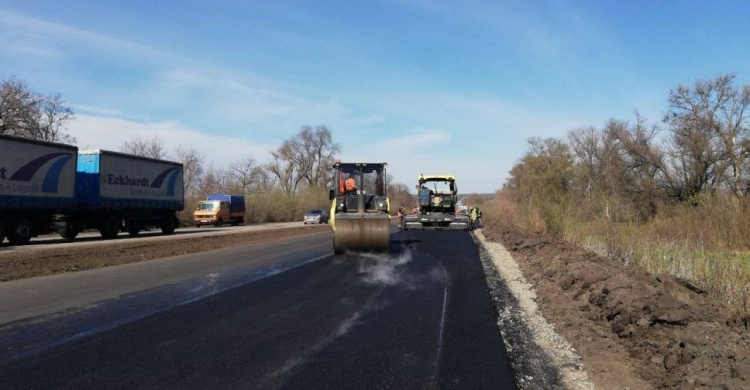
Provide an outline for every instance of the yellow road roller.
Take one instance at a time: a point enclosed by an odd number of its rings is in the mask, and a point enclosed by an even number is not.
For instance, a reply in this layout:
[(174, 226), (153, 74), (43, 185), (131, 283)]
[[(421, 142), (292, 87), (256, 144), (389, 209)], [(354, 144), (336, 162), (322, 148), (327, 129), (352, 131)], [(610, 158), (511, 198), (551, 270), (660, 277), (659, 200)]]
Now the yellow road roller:
[(333, 166), (334, 172), (334, 188), (330, 190), (329, 197), (332, 202), (330, 213), (330, 224), (333, 230), (333, 246), (336, 254), (341, 254), (347, 251), (384, 252), (389, 250), (390, 223), (389, 206), (389, 201), (386, 190), (386, 163), (348, 163), (338, 162)]

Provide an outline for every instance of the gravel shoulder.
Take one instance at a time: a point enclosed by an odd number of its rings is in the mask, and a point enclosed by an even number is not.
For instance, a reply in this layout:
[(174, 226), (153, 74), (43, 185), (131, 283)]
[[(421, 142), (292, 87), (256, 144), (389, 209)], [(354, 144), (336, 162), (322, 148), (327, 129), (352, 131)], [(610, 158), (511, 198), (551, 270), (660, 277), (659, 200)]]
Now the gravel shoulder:
[(595, 389), (594, 385), (589, 381), (580, 358), (564, 338), (560, 336), (541, 314), (536, 303), (536, 295), (532, 285), (527, 283), (519, 266), (502, 244), (487, 241), (481, 231), (475, 231), (474, 236), (481, 249), (481, 256), (489, 286), (499, 314), (498, 325), (507, 349), (513, 357), (513, 364), (518, 386), (522, 389), (564, 389), (587, 390)]
[(51, 245), (37, 245), (29, 248), (22, 247), (17, 250), (3, 250), (0, 254), (0, 282), (70, 272), (74, 272), (151, 260), (166, 257), (214, 250), (228, 247), (251, 244), (304, 235), (330, 231), (330, 226), (324, 225), (301, 226), (271, 229), (243, 230), (230, 231), (217, 229), (215, 233), (179, 234), (167, 236), (140, 237), (131, 239), (99, 240), (88, 243), (55, 244)]
[[(487, 238), (489, 251), (498, 253), (496, 266), (509, 286), (520, 285), (518, 302), (533, 314), (519, 313), (534, 336), (540, 328), (541, 336), (533, 339), (557, 364), (565, 388), (583, 388), (564, 379), (571, 374), (577, 374), (575, 356), (566, 352), (576, 352), (580, 357), (587, 377), (597, 388), (606, 389), (693, 388), (750, 389), (750, 315), (715, 299), (688, 281), (668, 275), (652, 276), (644, 270), (602, 257), (567, 243), (536, 235), (527, 235), (488, 226), (483, 233)], [(533, 316), (534, 307), (566, 342), (560, 341), (555, 334), (546, 332), (543, 322)], [(514, 270), (516, 263), (520, 273)]]

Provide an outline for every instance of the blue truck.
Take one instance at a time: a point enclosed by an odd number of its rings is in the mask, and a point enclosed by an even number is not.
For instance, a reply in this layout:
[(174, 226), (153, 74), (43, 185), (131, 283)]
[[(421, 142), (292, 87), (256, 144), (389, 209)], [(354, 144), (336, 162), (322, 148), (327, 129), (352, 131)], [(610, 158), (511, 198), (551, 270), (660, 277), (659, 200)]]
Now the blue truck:
[(57, 231), (63, 238), (72, 240), (84, 229), (97, 229), (103, 238), (113, 238), (123, 231), (135, 236), (142, 230), (154, 227), (160, 228), (164, 234), (172, 234), (178, 225), (176, 212), (184, 209), (183, 164), (102, 150), (79, 150), (74, 146), (0, 135), (0, 243), (6, 236), (11, 244), (21, 245), (29, 242), (30, 238), (42, 234)]

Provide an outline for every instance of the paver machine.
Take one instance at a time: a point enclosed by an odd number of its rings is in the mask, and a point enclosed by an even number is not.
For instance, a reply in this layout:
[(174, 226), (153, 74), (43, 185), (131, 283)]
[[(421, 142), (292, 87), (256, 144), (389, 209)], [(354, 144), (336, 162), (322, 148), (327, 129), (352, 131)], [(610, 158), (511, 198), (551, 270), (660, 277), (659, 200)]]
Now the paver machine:
[(331, 207), (330, 214), (330, 221), (333, 231), (333, 244), (335, 253), (340, 254), (346, 251), (358, 251), (387, 252), (389, 248), (390, 225), (389, 202), (386, 191), (386, 163), (348, 163), (338, 162), (333, 166), (334, 172), (334, 189), (330, 190)]
[(403, 219), (403, 230), (470, 230), (470, 221), (469, 216), (457, 212), (457, 204), (458, 200), (455, 176), (451, 175), (423, 175), (418, 176), (417, 192), (419, 205), (417, 214), (407, 215)]

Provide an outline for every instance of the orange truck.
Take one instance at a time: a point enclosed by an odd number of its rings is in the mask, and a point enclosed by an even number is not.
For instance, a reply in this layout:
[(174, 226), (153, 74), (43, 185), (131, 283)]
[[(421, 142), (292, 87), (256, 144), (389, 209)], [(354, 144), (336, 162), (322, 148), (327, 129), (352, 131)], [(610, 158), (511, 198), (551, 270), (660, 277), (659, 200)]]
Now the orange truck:
[(207, 200), (199, 202), (193, 214), (193, 220), (197, 228), (203, 225), (214, 225), (218, 227), (225, 223), (229, 223), (233, 226), (244, 223), (245, 215), (245, 201), (244, 196), (239, 196), (220, 194), (212, 194), (207, 196)]

